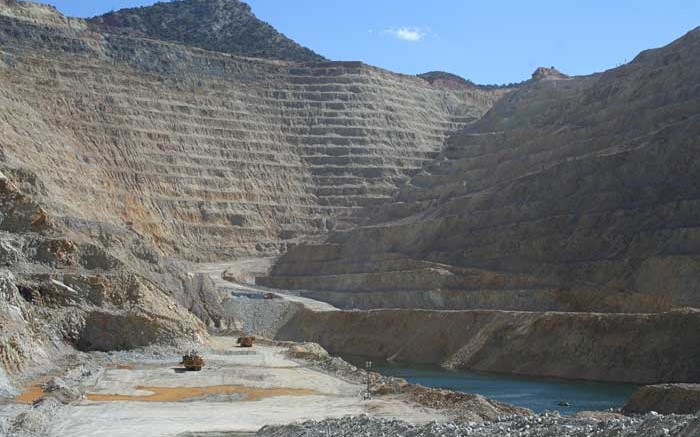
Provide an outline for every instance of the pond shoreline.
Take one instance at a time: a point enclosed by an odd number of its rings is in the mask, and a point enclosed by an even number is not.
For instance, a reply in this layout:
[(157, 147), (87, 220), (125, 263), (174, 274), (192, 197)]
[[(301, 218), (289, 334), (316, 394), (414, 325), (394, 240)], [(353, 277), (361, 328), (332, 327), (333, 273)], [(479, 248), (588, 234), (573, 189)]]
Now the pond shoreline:
[(552, 378), (540, 378), (445, 369), (435, 365), (430, 365), (392, 362), (353, 355), (342, 355), (343, 359), (363, 369), (367, 360), (373, 363), (371, 370), (386, 376), (392, 376), (405, 379), (411, 383), (433, 388), (439, 388), (482, 395), (495, 400), (517, 406), (531, 409), (536, 413), (547, 411), (556, 411), (562, 414), (568, 415), (583, 411), (600, 411), (622, 408), (625, 403), (640, 386), (633, 384), (598, 382)]

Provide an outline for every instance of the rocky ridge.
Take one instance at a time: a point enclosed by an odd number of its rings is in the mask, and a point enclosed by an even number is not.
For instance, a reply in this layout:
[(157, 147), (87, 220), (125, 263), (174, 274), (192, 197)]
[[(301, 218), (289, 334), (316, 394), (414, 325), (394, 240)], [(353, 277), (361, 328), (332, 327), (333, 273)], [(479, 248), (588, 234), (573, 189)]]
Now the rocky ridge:
[(281, 34), (269, 24), (258, 19), (246, 3), (236, 0), (179, 0), (168, 2), (162, 2), (146, 7), (123, 9), (89, 19), (89, 24), (98, 31), (116, 32), (129, 35), (142, 36), (160, 40), (176, 42), (212, 51), (252, 57), (311, 62), (326, 61), (324, 57), (301, 45)]

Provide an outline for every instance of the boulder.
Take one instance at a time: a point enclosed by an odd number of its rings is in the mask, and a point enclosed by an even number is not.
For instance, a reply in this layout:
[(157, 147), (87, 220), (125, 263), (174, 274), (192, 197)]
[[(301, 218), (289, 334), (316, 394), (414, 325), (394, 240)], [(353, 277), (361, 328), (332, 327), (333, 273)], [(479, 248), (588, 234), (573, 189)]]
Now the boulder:
[(329, 356), (327, 351), (317, 343), (303, 343), (290, 346), (287, 351), (287, 355), (292, 358), (300, 359), (310, 361), (326, 360)]

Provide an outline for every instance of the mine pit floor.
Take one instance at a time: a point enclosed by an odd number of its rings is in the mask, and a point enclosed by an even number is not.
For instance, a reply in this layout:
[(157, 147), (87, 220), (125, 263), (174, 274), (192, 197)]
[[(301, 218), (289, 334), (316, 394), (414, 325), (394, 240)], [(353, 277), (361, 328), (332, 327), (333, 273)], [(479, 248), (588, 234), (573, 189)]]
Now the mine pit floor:
[(212, 340), (213, 350), (204, 354), (207, 364), (201, 372), (183, 372), (173, 357), (106, 367), (93, 386), (87, 387), (85, 399), (66, 407), (53, 423), (50, 434), (71, 437), (91, 435), (113, 437), (143, 435), (154, 436), (209, 435), (254, 432), (265, 425), (365, 414), (420, 423), (447, 419), (439, 413), (389, 397), (368, 401), (360, 399), (363, 386), (311, 368), (305, 363), (288, 358), (283, 347), (257, 346), (249, 353), (238, 353), (233, 337), (217, 337)]

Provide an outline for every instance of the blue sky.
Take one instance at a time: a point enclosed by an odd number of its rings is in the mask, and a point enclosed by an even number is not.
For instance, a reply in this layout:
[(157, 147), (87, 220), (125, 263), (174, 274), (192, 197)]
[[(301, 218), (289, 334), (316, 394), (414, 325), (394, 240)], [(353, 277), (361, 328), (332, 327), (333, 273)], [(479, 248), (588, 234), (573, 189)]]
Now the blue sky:
[[(630, 60), (641, 50), (667, 44), (700, 24), (700, 0), (400, 0), (248, 0), (256, 15), (293, 39), (334, 60), (359, 60), (398, 72), (414, 74), (432, 70), (442, 70), (455, 73), (479, 83), (506, 83), (526, 79), (536, 67), (553, 65), (568, 74), (586, 74), (607, 69)], [(91, 16), (120, 8), (153, 4), (153, 0), (47, 0), (66, 14), (74, 16)]]

